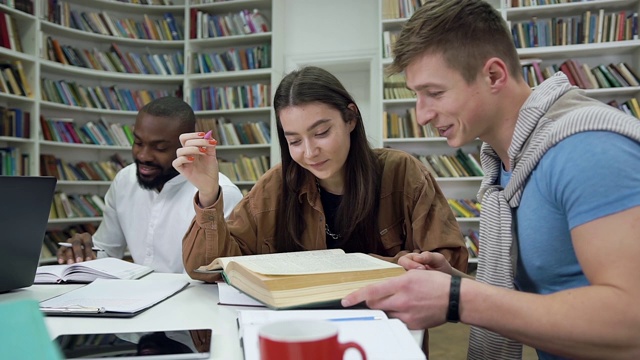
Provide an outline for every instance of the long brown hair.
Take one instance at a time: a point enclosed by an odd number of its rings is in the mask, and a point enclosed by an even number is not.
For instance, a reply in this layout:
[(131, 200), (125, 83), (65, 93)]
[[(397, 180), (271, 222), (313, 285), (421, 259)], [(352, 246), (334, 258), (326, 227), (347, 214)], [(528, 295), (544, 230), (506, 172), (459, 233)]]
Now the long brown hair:
[[(276, 233), (278, 237), (275, 248), (279, 252), (285, 252), (305, 250), (301, 238), (306, 226), (317, 226), (317, 224), (305, 224), (302, 215), (302, 204), (298, 197), (302, 185), (313, 177), (311, 173), (299, 165), (292, 159), (282, 126), (279, 114), (284, 108), (312, 103), (322, 103), (338, 110), (345, 122), (356, 121), (354, 129), (350, 134), (351, 143), (345, 166), (345, 188), (341, 203), (336, 212), (336, 231), (342, 235), (341, 248), (348, 252), (379, 252), (380, 237), (377, 224), (380, 184), (380, 165), (367, 139), (360, 112), (354, 100), (337, 78), (326, 70), (317, 67), (309, 66), (290, 73), (283, 78), (275, 93), (273, 102), (277, 121), (277, 128), (282, 160), (282, 195), (277, 213)], [(349, 108), (350, 103), (355, 106), (355, 110)]]

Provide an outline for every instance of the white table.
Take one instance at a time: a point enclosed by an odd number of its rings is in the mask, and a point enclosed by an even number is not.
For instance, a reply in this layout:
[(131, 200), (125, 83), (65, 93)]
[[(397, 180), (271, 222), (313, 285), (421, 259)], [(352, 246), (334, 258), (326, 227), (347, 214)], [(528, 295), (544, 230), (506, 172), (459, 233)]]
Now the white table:
[[(118, 332), (151, 331), (156, 330), (212, 328), (212, 351), (210, 359), (243, 359), (242, 351), (239, 343), (236, 316), (238, 307), (217, 305), (218, 299), (218, 290), (216, 285), (192, 280), (185, 274), (167, 274), (153, 273), (144, 277), (139, 281), (156, 281), (164, 278), (169, 279), (181, 278), (190, 281), (190, 285), (179, 293), (159, 304), (132, 318), (126, 319), (119, 318), (73, 317), (56, 317), (48, 316), (45, 321), (52, 339), (62, 334), (85, 333)], [(4, 294), (0, 294), (0, 302), (22, 299), (32, 299), (40, 301), (69, 291), (83, 285), (35, 285), (30, 287)]]
[[(208, 284), (191, 279), (185, 274), (151, 273), (138, 281), (162, 281), (162, 279), (184, 279), (190, 282), (189, 286), (179, 293), (132, 318), (82, 317), (46, 316), (45, 320), (51, 339), (63, 334), (87, 333), (122, 332), (193, 329), (212, 328), (212, 350), (210, 359), (223, 359), (227, 360), (244, 359), (238, 335), (237, 320), (237, 310), (247, 308), (239, 306), (218, 305), (218, 287), (214, 284)], [(0, 303), (13, 300), (24, 299), (32, 299), (40, 301), (75, 289), (83, 285), (63, 284), (65, 285), (36, 285), (0, 295)], [(421, 345), (422, 331), (411, 331), (417, 343)]]

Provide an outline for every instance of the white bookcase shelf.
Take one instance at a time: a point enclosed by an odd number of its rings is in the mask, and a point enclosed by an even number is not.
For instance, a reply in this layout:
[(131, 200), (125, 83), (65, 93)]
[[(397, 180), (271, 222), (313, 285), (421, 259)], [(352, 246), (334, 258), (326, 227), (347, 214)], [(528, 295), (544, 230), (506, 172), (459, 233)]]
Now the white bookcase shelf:
[[(283, 34), (283, 21), (278, 17), (284, 15), (283, 0), (236, 0), (206, 4), (191, 4), (191, 0), (174, 0), (175, 5), (142, 5), (104, 0), (59, 0), (80, 13), (85, 12), (109, 15), (113, 19), (131, 19), (142, 23), (145, 16), (151, 19), (161, 19), (167, 14), (171, 14), (182, 31), (184, 40), (160, 40), (138, 39), (99, 34), (63, 26), (48, 20), (48, 1), (34, 1), (34, 14), (28, 14), (0, 3), (0, 12), (11, 15), (16, 23), (23, 52), (0, 47), (0, 63), (21, 62), (28, 82), (33, 92), (32, 98), (0, 92), (0, 108), (17, 108), (30, 114), (30, 138), (0, 136), (0, 148), (9, 147), (18, 149), (20, 153), (29, 155), (28, 175), (41, 175), (40, 154), (51, 154), (65, 162), (74, 163), (80, 161), (104, 161), (117, 154), (128, 162), (132, 162), (131, 147), (68, 143), (44, 140), (39, 119), (72, 119), (79, 127), (89, 121), (96, 123), (102, 119), (108, 123), (133, 124), (138, 110), (100, 109), (69, 105), (42, 100), (43, 89), (41, 79), (72, 82), (89, 87), (102, 86), (134, 91), (147, 90), (162, 90), (178, 93), (188, 102), (191, 89), (199, 87), (238, 85), (261, 83), (274, 88), (279, 83), (283, 66), (282, 48), (284, 39), (278, 39), (274, 34)], [(68, 45), (80, 50), (107, 52), (114, 43), (125, 53), (146, 54), (167, 54), (182, 53), (183, 75), (162, 75), (116, 72), (92, 69), (52, 61), (47, 58), (47, 37), (58, 40), (61, 46)], [(269, 23), (270, 32), (244, 35), (202, 39), (191, 38), (191, 14), (196, 11), (220, 15), (255, 9), (264, 14)], [(270, 67), (265, 68), (214, 73), (195, 73), (194, 60), (198, 54), (265, 45), (269, 46)], [(235, 123), (263, 121), (275, 137), (275, 120), (270, 107), (257, 108), (221, 110), (217, 109), (196, 111), (196, 118), (223, 117)], [(234, 160), (241, 156), (271, 156), (272, 144), (218, 145), (218, 155), (227, 161)], [(94, 194), (104, 196), (111, 181), (81, 181), (59, 180), (56, 190), (69, 194)], [(50, 220), (49, 228), (54, 230), (85, 223), (99, 224), (101, 217), (74, 217)], [(238, 181), (237, 185), (242, 189), (250, 189), (256, 181)], [(269, 165), (275, 160), (269, 158)]]

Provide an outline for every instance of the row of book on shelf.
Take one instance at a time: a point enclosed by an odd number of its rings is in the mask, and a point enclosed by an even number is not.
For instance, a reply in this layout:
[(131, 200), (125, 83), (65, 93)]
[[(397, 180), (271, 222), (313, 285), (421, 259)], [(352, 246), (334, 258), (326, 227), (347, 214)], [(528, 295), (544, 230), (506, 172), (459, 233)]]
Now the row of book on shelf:
[(0, 0), (0, 4), (7, 6), (7, 7), (15, 9), (29, 14), (34, 14), (34, 5), (33, 0)]
[(224, 117), (198, 118), (196, 122), (196, 131), (206, 132), (212, 130), (212, 138), (217, 140), (219, 145), (263, 144), (270, 144), (271, 140), (270, 130), (268, 124), (263, 121), (253, 122), (235, 123)]
[(201, 39), (222, 37), (229, 36), (238, 36), (270, 32), (270, 22), (260, 10), (256, 9), (251, 10), (245, 9), (233, 13), (221, 14), (212, 14), (193, 8), (190, 11), (190, 39)]
[(256, 181), (270, 169), (270, 161), (268, 156), (262, 155), (263, 156), (248, 157), (244, 155), (240, 155), (239, 157), (230, 161), (220, 157), (218, 163), (220, 172), (227, 176), (232, 181)]
[(382, 5), (382, 19), (398, 19), (409, 18), (417, 9), (429, 0), (383, 0)]
[(105, 206), (104, 198), (96, 194), (68, 194), (58, 190), (54, 195), (50, 210), (49, 219), (83, 218), (90, 217), (102, 217)]
[(27, 139), (30, 138), (30, 112), (24, 110), (20, 108), (8, 108), (0, 105), (0, 136), (14, 137)]
[(49, 259), (55, 256), (59, 247), (58, 243), (63, 242), (67, 242), (69, 238), (78, 233), (83, 233), (87, 232), (93, 235), (98, 228), (92, 223), (86, 223), (82, 224), (77, 224), (71, 225), (63, 229), (48, 229), (45, 234), (40, 259)]
[(43, 78), (41, 89), (42, 100), (70, 106), (74, 106), (95, 109), (115, 110), (120, 111), (136, 111), (151, 101), (161, 97), (172, 96), (176, 96), (180, 97), (180, 89), (173, 91), (160, 89), (150, 90), (135, 90), (119, 88), (117, 85), (109, 86), (86, 86), (78, 84), (74, 81), (58, 80), (54, 80)]
[(456, 217), (465, 218), (476, 218), (480, 217), (481, 206), (479, 202), (475, 199), (455, 199), (451, 198), (447, 200), (450, 207), (454, 213)]
[(479, 254), (479, 236), (478, 232), (472, 229), (470, 229), (467, 234), (464, 235), (464, 237), (465, 243), (469, 252), (469, 258), (477, 258)]
[(213, 86), (199, 87), (191, 89), (191, 105), (194, 111), (209, 110), (224, 110), (243, 109), (267, 107), (270, 106), (270, 84), (251, 84), (232, 86), (223, 86), (219, 87)]
[(435, 126), (430, 122), (425, 125), (418, 124), (416, 117), (416, 110), (414, 106), (405, 110), (404, 115), (388, 111), (383, 111), (383, 139), (400, 138), (430, 138), (439, 137), (439, 133)]
[(222, 52), (198, 53), (194, 56), (194, 73), (207, 73), (233, 71), (271, 68), (271, 47), (269, 43), (251, 47), (237, 49), (233, 48)]
[(15, 176), (25, 176), (30, 175), (30, 157), (28, 153), (23, 152), (20, 148), (14, 147), (0, 147), (0, 175)]
[(50, 0), (48, 1), (42, 1), (44, 9), (42, 13), (46, 15), (46, 19), (51, 22), (67, 27), (82, 31), (94, 33), (107, 36), (136, 39), (141, 39), (163, 41), (180, 40), (184, 40), (183, 25), (177, 21), (173, 15), (168, 12), (164, 14), (162, 18), (157, 18), (153, 19), (144, 13), (142, 21), (129, 18), (113, 18), (108, 12), (104, 11), (95, 12), (85, 11), (80, 12), (72, 8), (67, 1)]
[(453, 155), (439, 155), (435, 154), (427, 155), (415, 155), (425, 166), (430, 173), (437, 177), (451, 178), (470, 177), (479, 177), (484, 176), (480, 163), (479, 153), (468, 153), (459, 148)]
[[(582, 15), (544, 19), (539, 19), (535, 17), (528, 21), (514, 22), (511, 28), (512, 35), (516, 48), (525, 48), (581, 44), (588, 44), (638, 39), (638, 12), (627, 13), (623, 11), (606, 14), (602, 8), (596, 13), (588, 10)], [(393, 57), (393, 47), (399, 36), (400, 30), (386, 30), (382, 32), (383, 57), (388, 58)]]
[(23, 65), (20, 60), (16, 60), (12, 63), (6, 62), (0, 62), (0, 92), (20, 96), (33, 97), (33, 93), (30, 85), (27, 79)]
[(42, 132), (42, 136), (44, 140), (68, 143), (100, 145), (107, 146), (131, 146), (134, 140), (133, 127), (127, 124), (113, 123), (107, 123), (104, 119), (100, 118), (96, 122), (88, 121), (84, 125), (79, 125), (71, 118), (45, 118), (41, 116), (40, 121)]
[(502, 0), (506, 3), (507, 7), (513, 7), (511, 8), (522, 7), (527, 7), (538, 6), (551, 5), (562, 4), (575, 3), (589, 1), (594, 1), (592, 0)]
[(524, 48), (579, 44), (588, 44), (638, 39), (638, 12), (632, 12), (622, 11), (605, 14), (604, 8), (597, 12), (589, 10), (580, 15), (565, 17), (557, 17), (542, 19), (535, 17), (527, 21), (513, 23), (511, 29), (512, 35), (516, 48)]
[(184, 57), (182, 51), (175, 51), (171, 53), (156, 54), (152, 54), (147, 50), (147, 54), (140, 54), (133, 52), (123, 52), (116, 43), (112, 43), (109, 50), (105, 51), (101, 51), (95, 48), (91, 49), (82, 49), (74, 47), (70, 45), (61, 45), (59, 41), (47, 36), (46, 49), (47, 60), (55, 61), (64, 65), (70, 65), (89, 69), (124, 73), (154, 75), (177, 75), (184, 74)]
[(15, 18), (10, 14), (0, 11), (0, 46), (15, 51), (22, 52), (23, 50), (17, 24)]
[(80, 161), (73, 164), (62, 160), (50, 154), (40, 154), (40, 172), (42, 176), (51, 176), (55, 177), (59, 180), (74, 181), (112, 181), (115, 177), (117, 172), (129, 164), (117, 153), (111, 156), (109, 160), (101, 161)]
[(580, 62), (578, 59), (568, 59), (560, 64), (553, 64), (543, 67), (540, 59), (521, 59), (523, 76), (532, 88), (538, 85), (558, 71), (564, 72), (571, 84), (584, 89), (615, 88), (619, 87), (640, 86), (640, 78), (632, 67), (625, 62), (602, 64), (592, 67)]
[(404, 74), (395, 74), (388, 76), (383, 79), (383, 99), (404, 99), (415, 98), (415, 93), (407, 88), (405, 79)]

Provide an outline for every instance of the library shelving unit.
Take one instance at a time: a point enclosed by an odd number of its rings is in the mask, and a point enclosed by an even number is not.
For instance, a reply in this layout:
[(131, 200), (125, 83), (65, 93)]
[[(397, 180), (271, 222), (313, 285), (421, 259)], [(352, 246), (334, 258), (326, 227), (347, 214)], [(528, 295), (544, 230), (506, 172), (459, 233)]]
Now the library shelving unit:
[[(541, 69), (558, 67), (571, 58), (595, 75), (593, 68), (615, 64), (625, 63), (637, 74), (640, 67), (640, 41), (638, 37), (637, 22), (640, 0), (603, 0), (562, 2), (551, 0), (545, 2), (526, 0), (495, 0), (489, 2), (497, 8), (513, 30), (514, 38), (524, 68), (534, 62)], [(415, 107), (415, 99), (399, 90), (393, 91), (388, 90), (405, 88), (402, 76), (388, 79), (383, 71), (392, 61), (391, 47), (402, 26), (416, 9), (417, 3), (400, 0), (380, 0), (380, 72), (384, 84), (380, 92), (383, 127), (383, 145), (403, 150), (417, 155), (440, 154), (451, 154), (455, 149), (449, 148), (445, 140), (437, 137), (411, 137), (386, 127), (392, 113), (401, 118), (410, 118), (409, 110)], [(587, 95), (610, 104), (620, 104), (621, 109), (632, 100), (637, 101), (640, 94), (640, 86), (598, 86), (594, 88), (584, 87)], [(457, 177), (451, 178), (437, 177), (438, 183), (448, 198), (475, 198), (482, 177)], [(471, 230), (479, 231), (479, 219), (458, 217), (458, 221), (464, 234)], [(569, 31), (560, 40), (551, 36), (556, 29), (561, 29), (563, 22)], [(463, 147), (463, 151), (478, 152), (480, 141)], [(529, 35), (535, 33), (535, 43)], [(530, 42), (524, 46), (519, 42)]]
[[(271, 167), (270, 133), (275, 134), (275, 120), (270, 106), (271, 88), (277, 85), (282, 74), (281, 40), (275, 41), (274, 33), (281, 32), (282, 21), (273, 18), (283, 13), (281, 0), (234, 0), (214, 3), (210, 0), (173, 0), (171, 5), (144, 5), (108, 0), (57, 0), (58, 5), (50, 10), (48, 1), (33, 1), (30, 13), (0, 3), (0, 15), (16, 23), (11, 32), (19, 37), (21, 48), (6, 45), (0, 36), (0, 71), (10, 67), (17, 76), (18, 62), (31, 93), (27, 94), (0, 90), (0, 110), (2, 117), (0, 124), (0, 175), (45, 175), (57, 167), (59, 179), (56, 192), (73, 198), (97, 196), (103, 199), (113, 174), (93, 167), (99, 178), (66, 177), (60, 174), (81, 163), (100, 164), (132, 163), (130, 132), (139, 108), (154, 98), (168, 95), (181, 97), (195, 108), (198, 120), (222, 117), (236, 129), (235, 136), (241, 138), (238, 128), (247, 123), (266, 134), (261, 140), (243, 138), (239, 143), (222, 143), (218, 148), (218, 155), (224, 162), (257, 165)], [(191, 35), (192, 28), (201, 23), (198, 12), (218, 15), (231, 23), (235, 14), (260, 14), (260, 20), (266, 23), (259, 33), (229, 35), (216, 33), (206, 38)], [(216, 69), (206, 72), (197, 66), (201, 54), (222, 53), (237, 50), (247, 51), (260, 47), (260, 67), (253, 69), (243, 67)], [(265, 98), (252, 104), (212, 102), (203, 107), (192, 97), (194, 89), (207, 87), (234, 88), (237, 92), (231, 95), (242, 95), (241, 89), (250, 89), (256, 98), (261, 94)], [(54, 231), (85, 224), (98, 225), (102, 217), (85, 214), (71, 216), (66, 215), (50, 219), (48, 230)], [(227, 174), (245, 192), (256, 182), (251, 170), (240, 174)], [(87, 130), (90, 124), (107, 131), (113, 140), (94, 138)], [(81, 143), (63, 135), (65, 126), (75, 128)], [(27, 120), (27, 125), (10, 123), (19, 115)], [(220, 168), (222, 172), (239, 170), (233, 167)], [(46, 257), (40, 263), (50, 263), (54, 258)], [(209, 26), (220, 26), (212, 21)], [(116, 172), (119, 166), (110, 166)]]
[[(552, 30), (545, 36), (539, 36), (538, 44), (533, 47), (530, 41), (520, 41), (524, 44), (517, 44), (519, 54), (523, 64), (537, 62), (542, 69), (551, 66), (559, 66), (569, 59), (577, 60), (578, 64), (583, 64), (591, 70), (589, 76), (600, 72), (598, 68), (625, 63), (637, 74), (640, 67), (640, 43), (637, 27), (640, 0), (596, 0), (585, 2), (574, 1), (568, 3), (528, 6), (529, 2), (520, 0), (503, 0), (501, 13), (511, 26), (518, 40), (523, 39), (518, 34), (518, 26), (522, 26), (524, 31), (529, 26), (545, 33), (550, 29), (559, 28), (561, 23), (567, 24), (569, 34), (562, 36), (552, 36)], [(625, 112), (624, 105), (631, 98), (639, 99), (640, 87), (622, 83), (622, 86), (613, 84), (591, 88), (578, 85), (585, 90), (587, 95), (603, 102), (618, 105)], [(577, 29), (572, 37), (570, 28), (572, 23)], [(632, 113), (637, 118), (640, 114)]]
[[(242, 0), (238, 1), (209, 2), (190, 5), (188, 23), (189, 39), (185, 44), (185, 51), (187, 55), (184, 98), (192, 105), (199, 120), (203, 125), (202, 130), (213, 128), (219, 142), (217, 148), (221, 170), (245, 193), (270, 166), (271, 142), (269, 138), (277, 132), (270, 131), (273, 117), (271, 106), (271, 92), (277, 85), (282, 74), (282, 58), (272, 54), (278, 54), (279, 42), (273, 36), (279, 25), (276, 20), (281, 5), (277, 1), (263, 0)], [(246, 26), (243, 33), (229, 25), (237, 21), (242, 15), (253, 18), (252, 26)], [(233, 136), (231, 129), (236, 129), (237, 137)]]

